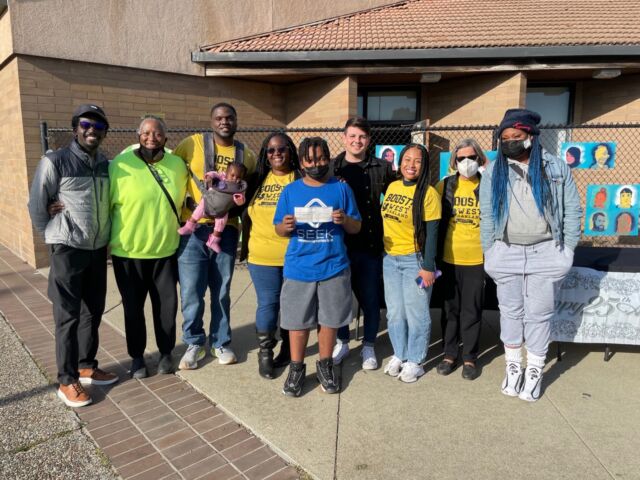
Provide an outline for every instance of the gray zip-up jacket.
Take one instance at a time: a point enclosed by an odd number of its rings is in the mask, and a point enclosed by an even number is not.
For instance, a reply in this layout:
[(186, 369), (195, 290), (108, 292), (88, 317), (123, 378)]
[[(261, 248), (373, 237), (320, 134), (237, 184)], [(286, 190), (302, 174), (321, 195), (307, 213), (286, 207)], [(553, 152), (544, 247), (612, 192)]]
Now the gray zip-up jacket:
[[(32, 182), (28, 206), (32, 222), (36, 230), (43, 233), (47, 244), (62, 244), (79, 249), (92, 250), (104, 247), (109, 241), (110, 229), (108, 160), (99, 150), (93, 159), (74, 141), (67, 147), (47, 154), (41, 159)], [(47, 208), (49, 204), (57, 200), (61, 201), (65, 207), (62, 212), (52, 217), (48, 213)]]

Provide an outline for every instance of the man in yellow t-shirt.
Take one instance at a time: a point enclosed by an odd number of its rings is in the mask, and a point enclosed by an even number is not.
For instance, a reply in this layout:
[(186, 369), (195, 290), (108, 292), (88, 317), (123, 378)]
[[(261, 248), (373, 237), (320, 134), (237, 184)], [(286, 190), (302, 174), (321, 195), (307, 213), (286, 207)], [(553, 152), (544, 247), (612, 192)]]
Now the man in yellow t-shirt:
[[(181, 237), (177, 255), (179, 272), (181, 303), (183, 318), (183, 341), (188, 347), (180, 362), (179, 369), (195, 369), (206, 354), (205, 345), (207, 338), (203, 324), (204, 296), (208, 286), (211, 300), (211, 321), (208, 335), (211, 352), (224, 365), (236, 363), (236, 355), (230, 347), (231, 339), (230, 316), (230, 287), (239, 235), (238, 222), (239, 211), (230, 210), (228, 223), (222, 234), (220, 245), (222, 251), (216, 254), (206, 246), (206, 242), (213, 229), (213, 219), (202, 219), (194, 233)], [(188, 166), (191, 176), (187, 188), (188, 200), (182, 212), (182, 220), (190, 218), (193, 208), (201, 200), (201, 183), (207, 170), (224, 172), (229, 163), (238, 162), (246, 166), (249, 178), (254, 174), (256, 167), (256, 155), (241, 143), (233, 140), (237, 129), (237, 112), (231, 104), (218, 103), (211, 109), (211, 117), (213, 134), (195, 134), (183, 140), (176, 148), (174, 153), (182, 158)]]

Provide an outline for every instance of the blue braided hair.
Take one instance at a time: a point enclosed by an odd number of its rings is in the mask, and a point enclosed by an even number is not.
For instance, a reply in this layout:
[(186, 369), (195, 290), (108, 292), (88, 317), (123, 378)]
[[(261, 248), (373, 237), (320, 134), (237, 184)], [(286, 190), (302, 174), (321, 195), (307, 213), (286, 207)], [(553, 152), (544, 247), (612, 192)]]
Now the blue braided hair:
[[(542, 158), (542, 148), (540, 144), (538, 134), (532, 137), (532, 144), (528, 167), (528, 180), (531, 186), (535, 202), (540, 215), (544, 217), (544, 211), (550, 200), (550, 187), (544, 169)], [(508, 167), (507, 159), (499, 148), (495, 166), (493, 170), (493, 175), (491, 188), (492, 192), (492, 212), (495, 222), (501, 221), (506, 212), (505, 207), (507, 203)]]

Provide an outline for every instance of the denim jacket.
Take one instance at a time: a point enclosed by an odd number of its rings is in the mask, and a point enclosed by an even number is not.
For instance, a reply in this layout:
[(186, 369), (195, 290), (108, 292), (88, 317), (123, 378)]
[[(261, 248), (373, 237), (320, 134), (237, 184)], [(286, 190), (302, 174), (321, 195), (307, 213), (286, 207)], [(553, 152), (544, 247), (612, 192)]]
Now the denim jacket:
[[(550, 206), (545, 209), (545, 217), (551, 228), (551, 232), (556, 245), (569, 247), (573, 252), (581, 235), (581, 223), (582, 211), (579, 195), (569, 167), (564, 163), (543, 149), (542, 154), (542, 159), (546, 175), (550, 182), (551, 200)], [(492, 211), (492, 176), (495, 162), (492, 162), (484, 172), (480, 188), (480, 223), (482, 248), (485, 253), (493, 245), (495, 241), (503, 239), (509, 213), (505, 213), (498, 224), (494, 218)], [(515, 182), (517, 174), (509, 168), (509, 185)], [(506, 206), (507, 211), (511, 194), (508, 192)]]

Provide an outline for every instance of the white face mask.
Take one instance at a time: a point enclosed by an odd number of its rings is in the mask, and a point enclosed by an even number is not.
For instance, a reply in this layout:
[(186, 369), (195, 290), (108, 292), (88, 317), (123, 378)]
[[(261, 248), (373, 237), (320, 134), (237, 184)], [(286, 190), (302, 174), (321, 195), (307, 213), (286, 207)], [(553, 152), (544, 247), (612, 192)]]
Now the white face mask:
[(460, 174), (465, 177), (470, 178), (477, 174), (479, 167), (478, 162), (469, 158), (465, 158), (461, 161), (457, 161), (457, 169)]

